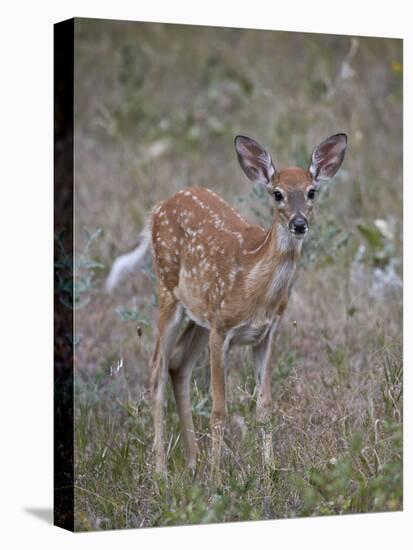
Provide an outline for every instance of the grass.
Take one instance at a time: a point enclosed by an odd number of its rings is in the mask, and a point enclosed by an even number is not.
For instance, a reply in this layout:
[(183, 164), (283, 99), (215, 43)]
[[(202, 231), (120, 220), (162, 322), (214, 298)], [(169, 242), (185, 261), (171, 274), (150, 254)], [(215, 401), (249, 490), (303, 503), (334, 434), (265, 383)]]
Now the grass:
[(230, 373), (229, 425), (226, 441), (222, 488), (213, 487), (210, 482), (209, 451), (210, 447), (209, 424), (210, 398), (205, 374), (199, 366), (193, 391), (193, 411), (201, 452), (197, 473), (194, 479), (186, 470), (172, 395), (168, 395), (168, 479), (164, 482), (154, 474), (151, 449), (152, 425), (148, 392), (144, 389), (137, 399), (128, 398), (127, 370), (122, 369), (108, 381), (104, 380), (77, 389), (76, 454), (77, 473), (76, 500), (77, 530), (87, 530), (184, 524), (398, 510), (402, 504), (401, 350), (399, 344), (392, 342), (386, 344), (363, 365), (353, 364), (344, 349), (331, 361), (331, 350), (319, 355), (325, 366), (309, 368), (303, 359), (282, 355), (276, 362), (273, 374), (276, 401), (274, 409), (275, 461), (269, 471), (263, 469), (256, 435), (258, 427), (254, 417), (254, 386), (247, 358), (240, 354), (246, 367)]
[[(83, 20), (76, 23), (76, 191), (75, 400), (76, 530), (94, 530), (400, 510), (402, 506), (402, 450), (403, 392), (401, 271), (402, 267), (402, 149), (401, 134), (402, 62), (400, 41), (316, 35), (167, 26)], [(228, 382), (228, 421), (222, 487), (210, 483), (210, 408), (208, 357), (206, 351), (195, 370), (191, 400), (201, 453), (195, 477), (187, 473), (172, 392), (167, 388), (168, 480), (158, 479), (153, 470), (152, 441), (153, 431), (148, 391), (149, 361), (156, 334), (157, 300), (151, 264), (108, 297), (103, 290), (103, 280), (115, 256), (135, 243), (147, 211), (158, 201), (187, 185), (207, 185), (222, 195), (248, 219), (268, 226), (272, 213), (266, 195), (251, 187), (239, 170), (231, 143), (238, 132), (252, 136), (271, 148), (276, 165), (307, 164), (312, 148), (328, 135), (341, 130), (349, 134), (349, 150), (339, 177), (321, 191), (310, 234), (272, 358), (274, 463), (269, 470), (263, 470), (256, 433), (254, 381), (249, 349), (231, 351)], [(62, 288), (66, 285), (64, 250), (58, 267)]]

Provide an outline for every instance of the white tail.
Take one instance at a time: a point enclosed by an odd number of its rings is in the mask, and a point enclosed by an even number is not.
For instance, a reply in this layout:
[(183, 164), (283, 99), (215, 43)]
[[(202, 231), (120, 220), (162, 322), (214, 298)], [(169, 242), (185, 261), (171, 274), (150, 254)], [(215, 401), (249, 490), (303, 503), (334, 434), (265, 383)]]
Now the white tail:
[(143, 230), (140, 235), (140, 242), (131, 252), (121, 255), (116, 259), (106, 280), (105, 288), (108, 293), (112, 292), (115, 287), (129, 274), (132, 274), (138, 270), (143, 264), (147, 255), (150, 251), (151, 239), (151, 235), (150, 220), (148, 220), (145, 225)]
[[(192, 469), (196, 465), (197, 447), (190, 402), (190, 384), (192, 369), (201, 351), (209, 341), (211, 372), (212, 408), (211, 419), (213, 472), (219, 471), (225, 410), (225, 364), (227, 352), (232, 345), (252, 345), (257, 391), (257, 416), (264, 426), (262, 434), (264, 463), (271, 463), (273, 450), (271, 431), (268, 427), (272, 412), (270, 360), (273, 340), (279, 320), (287, 304), (296, 266), (300, 256), (302, 241), (307, 233), (315, 196), (321, 181), (334, 176), (343, 160), (348, 140), (344, 134), (337, 134), (322, 142), (313, 152), (308, 169), (292, 168), (277, 170), (269, 153), (255, 141), (244, 136), (235, 138), (235, 147), (241, 167), (249, 179), (264, 186), (274, 201), (274, 221), (268, 230), (250, 224), (214, 192), (203, 188), (187, 188), (157, 205), (151, 215), (151, 228), (154, 263), (159, 285), (159, 309), (158, 338), (152, 360), (151, 387), (155, 433), (154, 444), (157, 470), (166, 471), (163, 412), (168, 371), (171, 377), (182, 429), (188, 464)], [(107, 284), (111, 288), (121, 275), (140, 263), (149, 245), (147, 236), (135, 251), (116, 260)], [(184, 331), (179, 330), (185, 313), (190, 318)]]

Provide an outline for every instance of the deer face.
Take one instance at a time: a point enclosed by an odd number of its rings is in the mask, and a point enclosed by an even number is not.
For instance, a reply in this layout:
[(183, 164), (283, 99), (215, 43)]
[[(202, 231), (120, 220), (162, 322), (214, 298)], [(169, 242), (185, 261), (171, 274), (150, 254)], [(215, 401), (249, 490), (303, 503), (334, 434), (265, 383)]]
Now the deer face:
[(311, 175), (308, 171), (298, 168), (288, 168), (276, 173), (273, 179), (270, 192), (274, 199), (279, 221), (298, 239), (302, 239), (307, 234), (309, 227), (309, 221), (312, 211), (317, 189), (313, 182)]
[(235, 139), (235, 146), (239, 162), (244, 172), (251, 181), (264, 185), (267, 190), (274, 200), (278, 219), (290, 232), (296, 239), (303, 239), (308, 232), (310, 219), (316, 194), (319, 189), (321, 181), (327, 180), (335, 175), (343, 161), (347, 144), (347, 136), (343, 134), (336, 134), (326, 139), (314, 150), (307, 170), (300, 168), (287, 168), (277, 171), (269, 153), (260, 145), (250, 138), (238, 135)]

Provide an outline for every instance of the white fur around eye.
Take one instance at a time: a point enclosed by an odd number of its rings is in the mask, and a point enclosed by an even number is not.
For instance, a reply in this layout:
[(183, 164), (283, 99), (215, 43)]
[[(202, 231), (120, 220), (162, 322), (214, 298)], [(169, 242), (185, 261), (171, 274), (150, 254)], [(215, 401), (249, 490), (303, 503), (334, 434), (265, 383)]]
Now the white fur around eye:
[[(281, 189), (277, 188), (275, 188), (272, 194), (274, 198), (275, 203), (277, 207), (281, 207), (285, 206), (286, 202), (286, 199), (284, 194)], [(282, 199), (281, 200), (277, 200), (275, 197), (276, 192), (277, 193), (280, 193), (282, 197)]]

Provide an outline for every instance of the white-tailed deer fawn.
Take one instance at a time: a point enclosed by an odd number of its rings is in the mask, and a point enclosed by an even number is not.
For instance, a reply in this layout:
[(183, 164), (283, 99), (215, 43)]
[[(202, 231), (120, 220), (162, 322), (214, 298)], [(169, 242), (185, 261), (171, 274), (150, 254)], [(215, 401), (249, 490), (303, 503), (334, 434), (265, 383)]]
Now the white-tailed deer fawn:
[[(210, 189), (193, 187), (185, 189), (154, 207), (143, 234), (141, 244), (132, 252), (117, 259), (107, 281), (107, 289), (111, 290), (123, 274), (136, 268), (152, 244), (154, 263), (159, 285), (159, 332), (152, 360), (151, 387), (155, 436), (154, 443), (157, 471), (166, 472), (166, 459), (164, 445), (164, 416), (165, 386), (170, 373), (182, 430), (188, 466), (194, 468), (196, 463), (197, 447), (190, 402), (190, 382), (193, 365), (209, 341), (212, 397), (211, 425), (213, 469), (219, 468), (226, 406), (225, 397), (225, 364), (228, 351), (232, 345), (252, 345), (257, 391), (257, 417), (264, 425), (271, 415), (272, 407), (270, 363), (272, 343), (279, 320), (286, 307), (303, 240), (307, 233), (315, 196), (321, 181), (333, 177), (343, 161), (347, 144), (346, 134), (339, 133), (323, 141), (313, 152), (308, 169), (293, 167), (277, 170), (268, 152), (254, 140), (243, 136), (236, 136), (235, 147), (241, 167), (250, 180), (264, 186), (274, 201), (275, 210), (272, 226), (267, 230), (249, 223), (221, 198)], [(266, 463), (272, 460), (273, 447), (270, 431), (263, 433), (263, 456)], [(179, 332), (185, 312), (189, 320), (184, 330)]]

